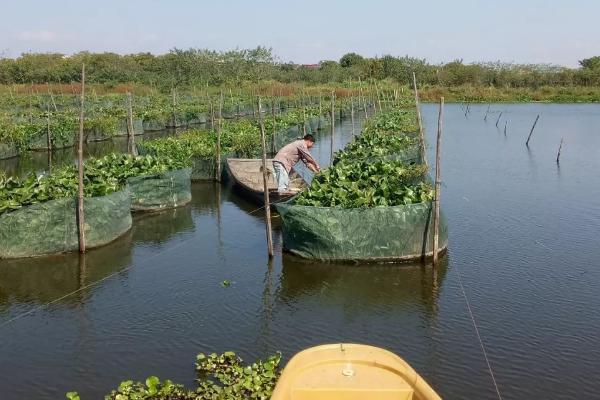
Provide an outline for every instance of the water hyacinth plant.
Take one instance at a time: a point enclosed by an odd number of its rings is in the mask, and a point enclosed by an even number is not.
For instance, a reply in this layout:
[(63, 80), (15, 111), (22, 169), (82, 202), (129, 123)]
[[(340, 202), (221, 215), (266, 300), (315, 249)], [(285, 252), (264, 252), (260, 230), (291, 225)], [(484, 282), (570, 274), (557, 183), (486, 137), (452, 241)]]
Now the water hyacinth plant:
[[(188, 166), (185, 162), (168, 158), (149, 156), (136, 156), (114, 153), (98, 159), (88, 159), (85, 164), (84, 175), (84, 196), (89, 197), (103, 196), (119, 190), (126, 184), (128, 178), (145, 175), (152, 175)], [(75, 166), (71, 165), (56, 170), (50, 174), (38, 176), (32, 173), (24, 179), (18, 179), (11, 177), (0, 177), (0, 214), (16, 210), (22, 207), (51, 200), (76, 196), (78, 187), (77, 180), (77, 170)]]

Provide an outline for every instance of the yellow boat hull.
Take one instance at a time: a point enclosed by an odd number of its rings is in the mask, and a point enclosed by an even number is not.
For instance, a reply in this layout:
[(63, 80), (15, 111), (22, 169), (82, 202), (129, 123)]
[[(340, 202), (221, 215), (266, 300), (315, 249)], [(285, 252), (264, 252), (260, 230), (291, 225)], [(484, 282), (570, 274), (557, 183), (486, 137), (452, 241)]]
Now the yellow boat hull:
[(331, 344), (313, 347), (296, 354), (285, 367), (270, 400), (441, 400), (440, 396), (402, 359), (393, 353), (377, 347), (357, 344)]

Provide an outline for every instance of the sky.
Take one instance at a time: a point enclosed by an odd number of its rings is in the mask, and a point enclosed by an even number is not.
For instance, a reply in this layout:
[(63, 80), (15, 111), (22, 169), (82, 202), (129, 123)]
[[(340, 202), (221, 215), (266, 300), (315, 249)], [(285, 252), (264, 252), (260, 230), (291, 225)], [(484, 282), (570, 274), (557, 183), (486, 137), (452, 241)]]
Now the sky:
[(278, 0), (229, 1), (157, 0), (0, 0), (3, 17), (0, 26), (0, 56), (16, 57), (25, 52), (56, 52), (69, 54), (81, 51), (128, 53), (143, 52), (162, 54), (173, 48), (204, 48), (222, 50), (253, 48), (259, 45), (272, 48), (279, 61), (311, 64), (324, 60), (338, 60), (346, 52), (355, 52), (368, 57), (388, 55), (418, 57), (436, 63), (461, 59), (465, 62), (495, 61), (525, 63), (544, 63), (574, 67), (579, 60), (600, 54), (600, 1), (596, 0), (504, 0), (500, 1), (448, 0), (409, 1), (377, 0), (361, 1), (319, 0), (292, 1)]

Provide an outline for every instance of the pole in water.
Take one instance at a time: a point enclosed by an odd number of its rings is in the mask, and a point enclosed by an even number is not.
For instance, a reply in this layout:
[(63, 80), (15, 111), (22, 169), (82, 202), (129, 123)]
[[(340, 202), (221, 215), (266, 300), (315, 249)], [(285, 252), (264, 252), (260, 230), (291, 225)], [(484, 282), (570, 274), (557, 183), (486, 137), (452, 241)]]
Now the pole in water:
[(413, 85), (415, 101), (420, 136), (421, 158), (427, 168), (427, 161), (425, 151), (424, 128), (423, 128), (419, 97), (418, 92), (417, 86), (416, 75), (413, 71)]
[(47, 138), (48, 162), (48, 168), (49, 172), (51, 172), (52, 166), (52, 155), (51, 157), (52, 151), (51, 131), (50, 114), (50, 103), (48, 103), (47, 108)]
[(556, 160), (556, 162), (558, 165), (560, 161), (561, 149), (562, 151), (563, 142), (564, 138), (561, 138), (561, 142), (560, 143)]
[(355, 129), (354, 112), (354, 106), (353, 97), (351, 97), (351, 116), (352, 132), (352, 136), (355, 136)]
[(78, 150), (77, 154), (78, 160), (78, 192), (77, 211), (78, 233), (79, 249), (80, 253), (85, 253), (86, 249), (85, 240), (85, 229), (84, 200), (84, 184), (83, 179), (84, 175), (83, 154), (83, 141), (84, 119), (84, 109), (85, 87), (85, 64), (82, 64), (81, 81), (81, 97), (79, 125)]
[(331, 93), (331, 130), (330, 151), (330, 161), (332, 165), (333, 163), (334, 143), (334, 139), (335, 117), (335, 93), (333, 90)]
[(528, 138), (526, 142), (526, 146), (528, 146), (530, 140), (537, 123), (539, 119), (539, 114), (538, 114), (534, 122), (530, 132)]
[(268, 185), (268, 174), (266, 158), (266, 153), (265, 130), (261, 110), (261, 100), (259, 96), (258, 103), (258, 115), (261, 135), (262, 157), (262, 172), (263, 182), (264, 200), (264, 204), (266, 223), (266, 229), (268, 252), (269, 258), (273, 257), (273, 252), (272, 233), (271, 222), (270, 203)]
[(438, 123), (438, 127), (436, 149), (435, 185), (434, 214), (433, 246), (433, 267), (436, 268), (438, 260), (439, 234), (440, 210), (441, 173), (441, 141), (443, 125), (443, 119), (444, 97), (441, 96), (439, 106)]
[(496, 122), (495, 126), (498, 127), (499, 122), (503, 114), (503, 112), (500, 112), (500, 113)]
[(484, 121), (488, 122), (487, 121), (488, 113), (489, 113), (491, 105), (489, 104), (488, 103), (488, 107), (487, 109), (484, 117)]
[(504, 130), (504, 136), (508, 135), (507, 134), (507, 121), (505, 121)]
[(223, 97), (223, 93), (221, 90), (219, 102), (218, 117), (217, 135), (216, 152), (216, 178), (217, 182), (220, 182), (221, 176), (221, 143), (222, 121), (222, 113), (223, 101), (224, 101)]
[(133, 123), (132, 99), (131, 92), (127, 92), (127, 122), (128, 144), (128, 152), (133, 155), (137, 157), (137, 149), (135, 143), (135, 135)]

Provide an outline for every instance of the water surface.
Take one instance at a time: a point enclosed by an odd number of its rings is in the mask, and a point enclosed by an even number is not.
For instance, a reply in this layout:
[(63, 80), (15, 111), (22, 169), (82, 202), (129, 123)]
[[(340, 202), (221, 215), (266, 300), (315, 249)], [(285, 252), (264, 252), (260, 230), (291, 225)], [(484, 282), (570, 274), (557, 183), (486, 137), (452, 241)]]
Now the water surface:
[[(0, 389), (3, 399), (59, 399), (69, 390), (77, 390), (86, 398), (100, 398), (123, 379), (142, 379), (153, 374), (193, 386), (195, 354), (233, 350), (249, 361), (281, 350), (286, 358), (308, 346), (330, 342), (351, 341), (383, 346), (404, 357), (445, 399), (495, 399), (495, 391), (460, 288), (460, 274), (504, 399), (541, 398), (566, 399), (595, 397), (600, 387), (592, 377), (600, 368), (600, 313), (598, 257), (600, 214), (600, 107), (596, 105), (492, 105), (487, 123), (482, 120), (488, 105), (472, 106), (466, 118), (460, 105), (447, 105), (443, 143), (443, 181), (442, 204), (449, 226), (449, 251), (435, 276), (428, 265), (343, 265), (312, 263), (281, 253), (280, 224), (275, 216), (275, 258), (268, 262), (262, 209), (240, 197), (233, 188), (210, 183), (193, 185), (193, 201), (189, 206), (152, 215), (136, 215), (132, 231), (108, 246), (90, 251), (84, 258), (73, 255), (0, 262)], [(437, 113), (436, 105), (423, 106), (429, 143), (434, 143)], [(325, 166), (329, 156), (328, 134), (322, 134), (313, 152)], [(336, 130), (335, 147), (343, 146), (351, 137), (349, 120)], [(524, 144), (535, 116), (541, 114), (528, 149)], [(554, 161), (561, 137), (565, 139), (560, 166)], [(227, 289), (220, 285), (225, 278), (233, 283)]]

